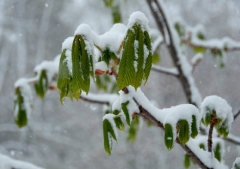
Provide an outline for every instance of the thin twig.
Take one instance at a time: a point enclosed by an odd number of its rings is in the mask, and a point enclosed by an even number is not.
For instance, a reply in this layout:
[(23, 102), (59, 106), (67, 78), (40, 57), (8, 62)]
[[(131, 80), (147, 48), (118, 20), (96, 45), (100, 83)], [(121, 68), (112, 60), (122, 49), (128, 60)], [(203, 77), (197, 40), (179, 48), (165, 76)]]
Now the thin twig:
[(159, 66), (157, 66), (153, 65), (152, 68), (152, 70), (162, 73), (169, 75), (171, 75), (177, 77), (178, 77), (179, 73), (178, 75), (178, 72), (176, 68), (167, 68)]
[(239, 116), (240, 112), (240, 108), (237, 113), (234, 114), (234, 119), (235, 121), (238, 116)]

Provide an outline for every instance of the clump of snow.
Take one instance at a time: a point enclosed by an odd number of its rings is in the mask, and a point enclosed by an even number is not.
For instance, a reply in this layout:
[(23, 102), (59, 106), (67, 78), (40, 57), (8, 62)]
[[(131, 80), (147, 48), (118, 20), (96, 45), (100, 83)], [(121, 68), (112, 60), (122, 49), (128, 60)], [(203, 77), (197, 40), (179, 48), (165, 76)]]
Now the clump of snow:
[(95, 63), (95, 69), (97, 70), (98, 69), (102, 71), (107, 71), (108, 70), (108, 66), (107, 66), (106, 62), (102, 61), (100, 62)]
[(58, 74), (59, 62), (55, 61), (43, 61), (42, 63), (36, 66), (35, 65), (34, 72), (37, 73), (37, 77), (38, 79), (40, 75), (42, 70), (45, 70), (47, 75), (49, 85), (53, 80), (54, 76)]
[(196, 118), (197, 127), (199, 130), (200, 120), (200, 115), (199, 111), (194, 105), (190, 104), (183, 104), (169, 108), (162, 109), (161, 111), (165, 113), (163, 114), (166, 114), (165, 118), (163, 122), (164, 126), (165, 124), (169, 124), (171, 125), (173, 129), (174, 139), (175, 141), (176, 135), (176, 131), (177, 123), (181, 120), (185, 120), (188, 122), (189, 130), (189, 134), (191, 134), (192, 116), (194, 115)]
[(227, 101), (220, 97), (215, 95), (211, 95), (213, 96), (209, 96), (204, 99), (201, 105), (201, 114), (203, 118), (205, 117), (208, 112), (206, 109), (207, 108), (211, 109), (209, 110), (211, 111), (215, 110), (217, 118), (220, 118), (222, 121), (223, 123), (226, 119), (227, 121), (227, 126), (230, 132), (232, 121), (233, 123), (233, 115), (231, 106), (227, 103)]
[(104, 49), (109, 48), (110, 50), (111, 51), (115, 53), (115, 54), (119, 54), (119, 49), (121, 45), (124, 40), (125, 35), (127, 30), (125, 25), (118, 23), (119, 24), (114, 24), (110, 30), (101, 35), (97, 37), (95, 35), (94, 43), (98, 46), (103, 50), (106, 50)]
[(141, 25), (142, 30), (145, 31), (149, 31), (149, 27), (148, 25), (149, 21), (145, 15), (145, 14), (139, 11), (135, 12), (134, 12), (130, 15), (130, 19), (129, 17), (127, 28), (132, 28), (134, 24), (138, 24)]
[(62, 44), (62, 51), (65, 49), (72, 50), (72, 45), (74, 38), (75, 37), (68, 37), (67, 40), (66, 38)]
[[(22, 79), (17, 80), (14, 85), (15, 88), (19, 88), (19, 89), (24, 100), (24, 105), (22, 106), (20, 106), (20, 108), (25, 109), (27, 113), (27, 117), (29, 120), (31, 111), (32, 103), (33, 100), (31, 88), (29, 84), (29, 80), (25, 78), (20, 78)], [(18, 114), (19, 107), (16, 107), (14, 110), (14, 117), (17, 118)]]

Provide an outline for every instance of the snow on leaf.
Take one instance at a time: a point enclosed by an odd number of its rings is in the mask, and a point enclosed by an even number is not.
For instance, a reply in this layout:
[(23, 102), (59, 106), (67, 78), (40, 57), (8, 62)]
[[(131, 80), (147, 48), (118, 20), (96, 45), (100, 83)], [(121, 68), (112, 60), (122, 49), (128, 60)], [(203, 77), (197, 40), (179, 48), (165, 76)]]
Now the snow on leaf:
[(201, 105), (201, 110), (202, 122), (206, 125), (210, 124), (211, 117), (214, 113), (215, 114), (217, 119), (217, 123), (215, 126), (219, 134), (225, 137), (227, 136), (231, 128), (231, 125), (233, 121), (233, 116), (232, 109), (228, 103), (227, 102), (227, 101), (222, 98), (218, 96), (212, 95), (214, 96), (209, 96), (204, 99)]
[(46, 92), (47, 92), (48, 88), (48, 79), (47, 75), (46, 70), (42, 70), (40, 73), (39, 79), (38, 79), (37, 83), (34, 84), (35, 89), (36, 93), (39, 97), (43, 99)]
[(27, 79), (19, 79), (19, 80), (15, 82), (15, 91), (14, 108), (14, 116), (15, 122), (20, 128), (26, 126), (27, 124), (28, 118), (29, 120), (32, 104), (32, 94), (31, 89), (28, 83)]

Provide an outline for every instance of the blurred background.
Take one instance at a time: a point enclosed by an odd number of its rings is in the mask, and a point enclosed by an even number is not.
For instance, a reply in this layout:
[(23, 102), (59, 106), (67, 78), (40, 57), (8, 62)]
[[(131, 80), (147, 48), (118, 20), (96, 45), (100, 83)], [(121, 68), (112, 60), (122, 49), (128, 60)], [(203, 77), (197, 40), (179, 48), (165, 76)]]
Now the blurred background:
[[(174, 168), (183, 169), (183, 151), (177, 144), (172, 151), (168, 152), (163, 142), (163, 132), (155, 127), (149, 127), (143, 122), (135, 143), (126, 142), (127, 133), (119, 132), (119, 140), (114, 145), (112, 155), (108, 156), (103, 147), (102, 128), (103, 107), (100, 105), (90, 104), (81, 100), (72, 102), (66, 99), (64, 106), (60, 104), (58, 91), (50, 91), (43, 101), (35, 96), (32, 114), (28, 126), (19, 130), (14, 123), (13, 113), (14, 83), (17, 79), (24, 77), (33, 77), (33, 68), (44, 60), (53, 60), (61, 51), (62, 42), (68, 37), (73, 35), (75, 30), (79, 24), (84, 23), (89, 24), (93, 31), (99, 34), (106, 32), (113, 26), (112, 10), (104, 5), (104, 0), (0, 0), (0, 152), (13, 158), (33, 163), (47, 169), (75, 169), (80, 168), (91, 169), (100, 168), (133, 169), (160, 168), (169, 169)], [(236, 0), (227, 1), (223, 0), (214, 1), (210, 0), (186, 0), (182, 1), (174, 0), (164, 1), (173, 19), (180, 17), (190, 26), (194, 26), (200, 23), (205, 26), (206, 38), (220, 38), (228, 36), (240, 42), (240, 2)], [(223, 97), (232, 106), (234, 114), (240, 107), (240, 51), (227, 52), (227, 65), (223, 68), (219, 68), (219, 61), (207, 54), (194, 72), (195, 82), (203, 97), (214, 94)], [(147, 84), (142, 89), (150, 100), (154, 100), (162, 109), (187, 102), (179, 82), (176, 78), (163, 74), (152, 72)], [(150, 29), (157, 27), (145, 0), (126, 0), (120, 2), (120, 10), (123, 24), (127, 24), (129, 16), (134, 11), (143, 11), (149, 19)], [(224, 157), (226, 164), (231, 166), (236, 157), (240, 155), (239, 147), (226, 142), (226, 153)], [(172, 66), (171, 59), (162, 51), (160, 65)], [(236, 119), (232, 127), (232, 133), (239, 135), (240, 119)]]

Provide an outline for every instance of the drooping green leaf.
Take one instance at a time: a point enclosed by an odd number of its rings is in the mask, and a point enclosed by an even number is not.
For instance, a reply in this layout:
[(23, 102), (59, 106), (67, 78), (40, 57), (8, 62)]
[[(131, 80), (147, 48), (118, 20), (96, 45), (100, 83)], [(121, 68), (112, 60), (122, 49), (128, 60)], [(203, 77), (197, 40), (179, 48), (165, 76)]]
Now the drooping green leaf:
[(221, 162), (221, 158), (222, 160), (221, 155), (221, 145), (218, 143), (217, 143), (215, 148), (214, 149), (214, 157), (220, 162)]
[(60, 100), (62, 104), (62, 102), (64, 97), (67, 97), (69, 92), (69, 85), (71, 82), (72, 78), (70, 74), (66, 59), (66, 49), (64, 49), (61, 55), (60, 59), (59, 68), (58, 77), (57, 86), (60, 91)]
[(93, 68), (93, 63), (92, 56), (86, 51), (91, 49), (87, 49), (85, 42), (85, 39), (80, 35), (76, 35), (74, 38), (72, 46), (72, 73), (71, 96), (73, 96), (77, 99), (78, 99), (80, 95), (82, 90), (86, 92), (87, 93), (89, 92), (90, 84), (90, 76), (94, 77)]
[(144, 43), (146, 46), (149, 52), (149, 53), (146, 59), (145, 60), (144, 74), (143, 79), (145, 80), (145, 84), (147, 81), (151, 70), (152, 64), (152, 51), (151, 40), (149, 35), (147, 31), (144, 31)]
[(135, 55), (134, 48), (135, 34), (133, 30), (131, 29), (129, 29), (125, 38), (123, 48), (122, 57), (120, 61), (118, 74), (117, 83), (118, 89), (120, 90), (127, 86), (132, 84), (135, 78), (135, 70), (134, 65)]
[(192, 115), (191, 131), (191, 137), (194, 138), (198, 135), (198, 128), (197, 124), (196, 117), (195, 115)]
[(188, 154), (185, 154), (184, 160), (184, 164), (185, 168), (189, 168), (191, 164), (191, 160)]
[(132, 86), (136, 89), (140, 86), (142, 81), (144, 72), (143, 68), (144, 60), (144, 35), (140, 25), (135, 25), (133, 26), (135, 33), (135, 39), (134, 46), (136, 51), (135, 52), (135, 58), (134, 62), (138, 64), (134, 66), (137, 68), (135, 79), (133, 82)]
[(104, 148), (106, 152), (110, 155), (111, 155), (112, 145), (112, 139), (113, 137), (116, 141), (117, 139), (115, 133), (111, 124), (106, 118), (104, 121), (103, 119), (103, 132), (104, 144)]
[(127, 108), (127, 106), (129, 103), (129, 101), (126, 102), (121, 104), (122, 108), (123, 111), (126, 119), (126, 121), (129, 126), (131, 125), (131, 119), (129, 118), (131, 118)]
[[(77, 93), (81, 94), (81, 82), (83, 81), (81, 69), (80, 62), (80, 57), (82, 57), (82, 50), (83, 50), (81, 46), (80, 40), (81, 35), (76, 35), (74, 38), (72, 46), (72, 83), (71, 88), (74, 96), (76, 92)], [(76, 97), (77, 100), (80, 96), (80, 95)]]
[(133, 121), (131, 123), (130, 127), (128, 131), (128, 135), (127, 140), (133, 142), (135, 142), (137, 137), (137, 133), (139, 129), (139, 123), (140, 125), (139, 117), (135, 117)]
[(21, 128), (27, 125), (28, 120), (27, 117), (27, 112), (24, 102), (24, 97), (23, 97), (21, 92), (20, 87), (19, 87), (15, 89), (15, 93), (14, 108), (14, 116), (15, 122), (19, 128)]
[(165, 129), (165, 133), (164, 138), (165, 144), (168, 150), (171, 150), (173, 148), (174, 144), (174, 139), (173, 130), (171, 125), (167, 123), (167, 125), (166, 123), (164, 127)]
[[(124, 123), (122, 122), (121, 117), (115, 117), (114, 120), (117, 128), (120, 130), (124, 131), (125, 129)], [(115, 110), (114, 109), (113, 114), (117, 115), (121, 112), (119, 110)]]
[(205, 40), (205, 36), (202, 32), (198, 32), (197, 35), (198, 39), (203, 40)]
[(226, 138), (228, 136), (229, 132), (227, 119), (225, 120), (223, 120), (225, 121), (221, 123), (216, 126), (217, 131), (220, 136)]
[(41, 98), (43, 99), (46, 92), (47, 92), (48, 88), (48, 79), (47, 75), (46, 70), (42, 70), (40, 73), (39, 80), (38, 78), (37, 84), (36, 82), (34, 86), (35, 88), (36, 94)]
[(202, 118), (202, 123), (206, 126), (208, 126), (210, 123), (212, 114), (212, 110), (208, 107), (205, 108), (206, 110), (205, 109), (206, 113), (205, 117)]
[(188, 141), (190, 137), (190, 135), (189, 131), (190, 131), (188, 122), (185, 120), (180, 120), (178, 123), (179, 134), (178, 136), (179, 140), (182, 144), (186, 144)]

